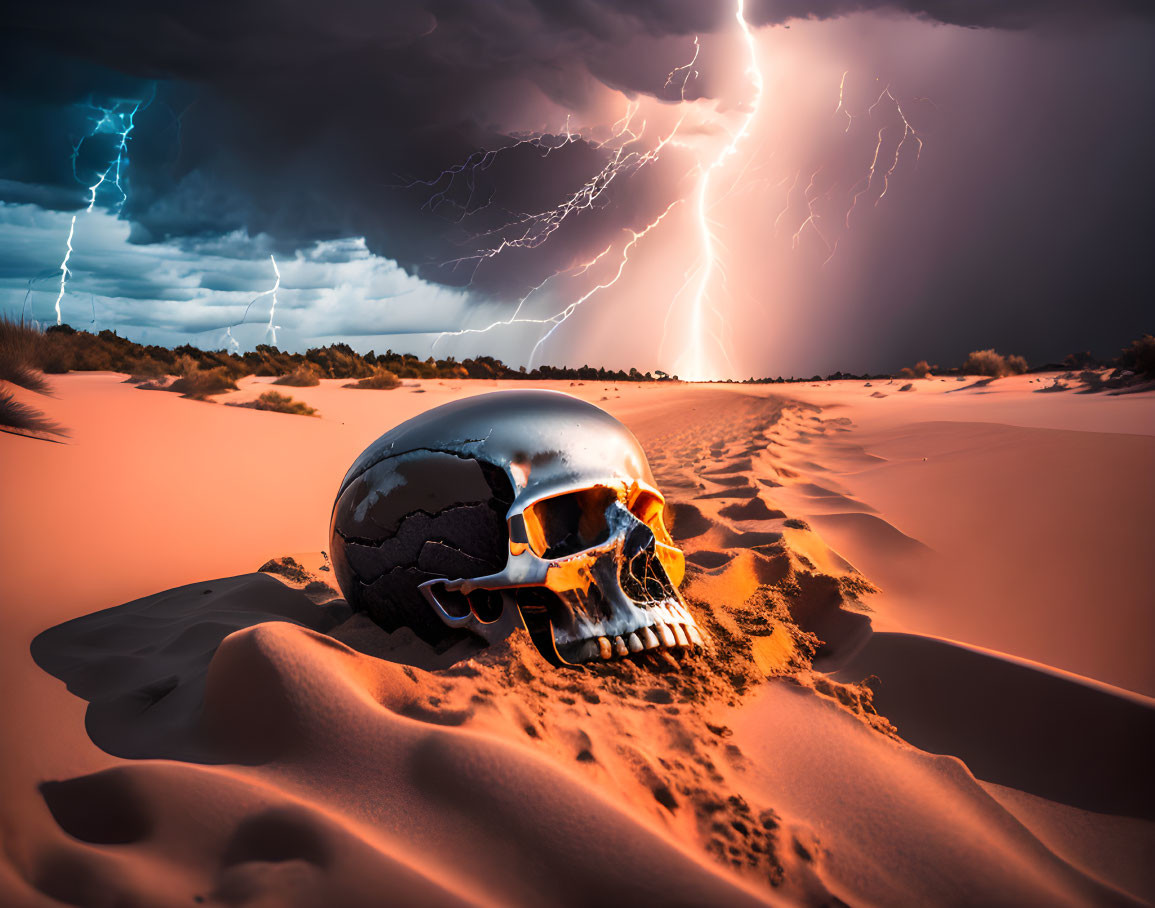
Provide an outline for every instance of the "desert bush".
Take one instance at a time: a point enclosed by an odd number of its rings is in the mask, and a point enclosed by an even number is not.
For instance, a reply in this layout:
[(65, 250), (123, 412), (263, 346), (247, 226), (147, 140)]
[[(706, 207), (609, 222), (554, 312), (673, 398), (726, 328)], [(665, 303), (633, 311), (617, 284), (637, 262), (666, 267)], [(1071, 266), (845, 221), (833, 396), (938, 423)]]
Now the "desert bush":
[(1155, 376), (1155, 337), (1150, 334), (1146, 334), (1133, 342), (1123, 350), (1116, 362), (1118, 368), (1134, 372), (1138, 375)]
[(223, 366), (203, 370), (192, 357), (183, 353), (175, 362), (175, 369), (178, 376), (171, 384), (165, 386), (164, 390), (176, 392), (186, 397), (205, 401), (209, 396), (237, 389), (235, 381)]
[(150, 357), (131, 360), (127, 363), (129, 376), (127, 382), (139, 385), (148, 382), (154, 382), (164, 379), (168, 374), (166, 365)]
[(299, 387), (318, 386), (320, 381), (317, 368), (312, 363), (304, 363), (276, 379), (273, 384), (284, 386)]
[(317, 416), (317, 411), (303, 402), (295, 400), (289, 396), (275, 391), (268, 391), (261, 394), (256, 400), (245, 402), (231, 403), (227, 406), (231, 406), (308, 416)]
[(330, 377), (362, 378), (373, 375), (374, 367), (348, 345), (343, 343), (338, 343), (325, 348), (309, 349), (305, 355), (307, 360), (317, 366), (321, 374)]
[(997, 353), (993, 348), (971, 352), (964, 363), (962, 369), (965, 374), (987, 376), (993, 378), (999, 378), (1015, 374), (1021, 374), (1027, 371), (1027, 363), (1023, 357), (1016, 355), (1005, 356)]
[(904, 367), (900, 370), (899, 375), (906, 378), (926, 378), (932, 374), (932, 372), (938, 368), (937, 366), (932, 366), (925, 360), (921, 360), (912, 367)]
[(56, 435), (63, 436), (68, 434), (64, 428), (35, 409), (18, 401), (8, 391), (0, 390), (0, 430), (16, 434), (39, 435)]
[(375, 367), (374, 372), (371, 376), (347, 384), (343, 387), (384, 390), (393, 389), (400, 386), (401, 382), (396, 374), (389, 370), (382, 367)]

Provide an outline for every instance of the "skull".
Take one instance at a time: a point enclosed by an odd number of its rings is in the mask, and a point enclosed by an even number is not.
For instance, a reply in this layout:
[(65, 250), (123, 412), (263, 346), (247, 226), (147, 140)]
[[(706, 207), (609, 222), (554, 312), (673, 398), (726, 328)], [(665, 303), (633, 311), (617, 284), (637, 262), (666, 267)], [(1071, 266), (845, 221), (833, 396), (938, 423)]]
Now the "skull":
[(467, 633), (493, 644), (523, 625), (543, 655), (556, 665), (616, 659), (653, 649), (703, 646), (702, 635), (676, 589), (684, 574), (684, 559), (663, 524), (665, 500), (656, 487), (642, 448), (627, 428), (600, 408), (558, 391), (507, 390), (477, 396), (434, 408), (385, 433), (359, 456), (342, 482), (334, 507), (330, 534), (334, 570), (348, 602), (390, 631), (406, 625), (433, 645), (447, 645)]

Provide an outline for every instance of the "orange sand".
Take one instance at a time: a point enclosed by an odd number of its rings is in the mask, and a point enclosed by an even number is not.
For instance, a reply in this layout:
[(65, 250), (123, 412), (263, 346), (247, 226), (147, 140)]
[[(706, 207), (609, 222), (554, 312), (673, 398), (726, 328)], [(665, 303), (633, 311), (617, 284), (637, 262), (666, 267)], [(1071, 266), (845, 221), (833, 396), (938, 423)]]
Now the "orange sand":
[[(628, 665), (577, 673), (550, 670), (522, 638), (447, 670), (404, 633), (390, 637), (354, 618), (322, 633), (322, 610), (299, 590), (252, 571), (270, 558), (324, 549), (331, 498), (350, 461), (385, 429), (424, 409), (498, 384), (424, 381), (390, 392), (352, 391), (335, 382), (288, 392), (320, 410), (320, 420), (228, 407), (134, 389), (115, 374), (58, 376), (55, 399), (35, 401), (73, 433), (65, 446), (0, 434), (0, 693), (0, 842), (0, 902), (15, 904), (567, 904), (927, 903), (1124, 904), (1155, 899), (1152, 760), (1155, 750), (1150, 594), (1155, 553), (1148, 518), (1155, 510), (1155, 398), (1039, 394), (1026, 376), (967, 391), (965, 382), (914, 381), (914, 393), (878, 382), (809, 386), (555, 385), (604, 406), (635, 430), (675, 508), (675, 531), (691, 563), (686, 595), (714, 631), (716, 652), (662, 673)], [(827, 641), (810, 672), (793, 621)], [(854, 683), (875, 674), (877, 717)], [(70, 626), (59, 624), (141, 597), (156, 597)], [(232, 400), (256, 398), (267, 380), (247, 379)], [(766, 589), (790, 612), (760, 606)], [(748, 656), (726, 642), (754, 635)]]

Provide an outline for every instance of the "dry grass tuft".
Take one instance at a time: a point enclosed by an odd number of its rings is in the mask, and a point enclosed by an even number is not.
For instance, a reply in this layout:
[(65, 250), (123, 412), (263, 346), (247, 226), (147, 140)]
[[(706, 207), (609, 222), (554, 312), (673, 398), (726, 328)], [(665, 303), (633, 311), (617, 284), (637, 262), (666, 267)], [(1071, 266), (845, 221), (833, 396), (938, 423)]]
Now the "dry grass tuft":
[(401, 383), (397, 375), (391, 371), (382, 367), (376, 367), (373, 375), (344, 385), (346, 387), (365, 389), (386, 390), (398, 388)]
[(273, 384), (282, 386), (301, 387), (319, 386), (320, 380), (317, 367), (310, 363), (305, 363), (298, 366), (292, 371), (276, 379)]
[(0, 379), (36, 392), (47, 393), (49, 386), (43, 374), (44, 334), (31, 324), (5, 316), (0, 316)]
[(225, 367), (203, 369), (190, 356), (181, 356), (177, 361), (176, 366), (178, 378), (163, 389), (180, 393), (185, 397), (200, 400), (206, 400), (212, 395), (238, 389), (234, 379)]
[(228, 403), (227, 405), (296, 415), (311, 416), (318, 416), (317, 411), (303, 402), (295, 400), (289, 396), (275, 391), (269, 391), (262, 394), (256, 400), (242, 403)]
[(0, 390), (0, 431), (37, 437), (41, 437), (49, 435), (62, 436), (68, 435), (67, 430), (35, 409), (18, 401), (8, 391)]
[[(5, 382), (43, 394), (49, 393), (50, 387), (41, 369), (44, 365), (46, 348), (43, 334), (35, 325), (0, 315), (0, 382)], [(62, 436), (69, 434), (62, 426), (46, 417), (35, 408), (20, 402), (9, 392), (0, 389), (0, 430), (37, 437), (53, 435)]]

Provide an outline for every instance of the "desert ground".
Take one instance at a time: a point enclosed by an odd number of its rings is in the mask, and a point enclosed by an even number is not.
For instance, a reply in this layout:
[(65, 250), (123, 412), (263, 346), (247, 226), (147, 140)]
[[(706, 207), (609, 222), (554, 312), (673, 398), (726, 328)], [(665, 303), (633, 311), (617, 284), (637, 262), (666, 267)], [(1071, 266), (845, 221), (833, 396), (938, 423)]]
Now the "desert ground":
[(549, 667), (522, 632), (481, 653), (434, 653), (404, 631), (389, 634), (341, 608), (324, 558), (333, 495), (352, 460), (385, 430), (431, 406), (518, 382), (414, 381), (390, 392), (347, 389), (337, 380), (287, 391), (320, 411), (319, 419), (222, 405), (256, 398), (270, 379), (250, 378), (212, 404), (134, 387), (112, 372), (53, 376), (54, 398), (16, 391), (71, 431), (64, 444), (0, 433), (0, 902), (6, 905), (753, 904), (1131, 905), (1155, 902), (1155, 534), (1155, 394), (1042, 393), (1049, 376), (913, 380), (769, 385), (541, 383), (597, 403), (623, 421), (644, 445), (690, 566), (682, 592), (711, 641), (706, 652), (642, 664), (626, 660), (574, 671)]

